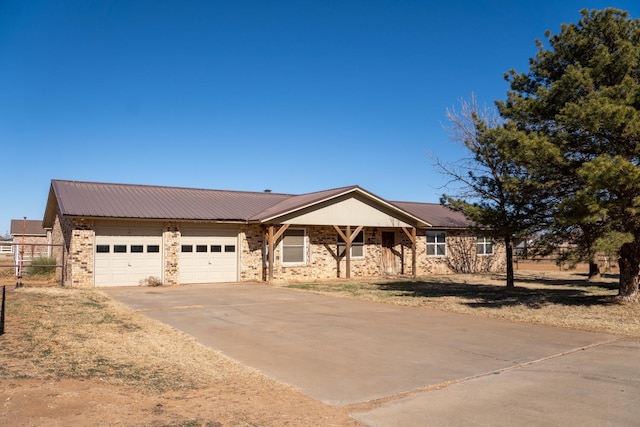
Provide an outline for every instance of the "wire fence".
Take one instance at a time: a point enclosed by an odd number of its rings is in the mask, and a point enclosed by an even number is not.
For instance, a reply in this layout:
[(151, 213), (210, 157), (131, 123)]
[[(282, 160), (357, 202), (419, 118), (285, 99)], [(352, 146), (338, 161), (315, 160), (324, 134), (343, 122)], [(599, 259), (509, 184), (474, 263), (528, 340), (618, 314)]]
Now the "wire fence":
[(11, 243), (13, 256), (3, 256), (0, 260), (0, 268), (13, 268), (16, 281), (16, 287), (21, 287), (26, 273), (40, 269), (53, 269), (55, 272), (55, 278), (63, 285), (65, 261), (63, 244), (39, 243), (31, 243), (23, 242), (21, 243)]

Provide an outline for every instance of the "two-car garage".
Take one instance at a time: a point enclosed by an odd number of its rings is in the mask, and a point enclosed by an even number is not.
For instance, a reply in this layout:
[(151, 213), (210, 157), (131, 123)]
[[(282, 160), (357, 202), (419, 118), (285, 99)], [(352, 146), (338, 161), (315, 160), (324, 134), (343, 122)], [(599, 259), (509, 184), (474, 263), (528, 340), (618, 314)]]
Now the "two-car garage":
[(162, 226), (141, 227), (132, 225), (122, 227), (96, 226), (94, 248), (94, 286), (136, 286), (146, 279), (153, 277), (163, 280), (163, 270), (166, 246), (169, 250), (177, 250), (179, 282), (184, 284), (238, 281), (238, 229), (223, 229), (207, 227), (185, 227), (181, 232), (178, 247), (164, 244)]

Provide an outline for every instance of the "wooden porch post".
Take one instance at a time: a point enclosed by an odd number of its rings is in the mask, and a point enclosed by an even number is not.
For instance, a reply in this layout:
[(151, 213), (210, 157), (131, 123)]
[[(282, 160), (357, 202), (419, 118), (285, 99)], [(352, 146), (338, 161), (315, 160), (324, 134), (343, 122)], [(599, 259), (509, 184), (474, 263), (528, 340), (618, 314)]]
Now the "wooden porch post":
[(416, 229), (414, 226), (411, 230), (410, 234), (406, 227), (402, 227), (402, 229), (412, 243), (412, 274), (414, 278), (418, 275), (416, 270), (417, 266), (417, 259), (416, 255), (417, 251), (416, 246), (417, 238)]
[[(351, 234), (351, 226), (346, 226), (346, 233), (343, 233), (339, 226), (335, 225), (334, 224), (334, 228), (342, 239), (344, 240), (346, 248), (345, 258), (346, 260), (346, 267), (345, 276), (348, 280), (350, 277), (350, 264), (351, 258), (350, 253), (352, 241), (363, 228), (363, 226), (358, 226)], [(338, 262), (340, 262), (339, 257), (338, 258)]]
[(289, 226), (289, 224), (284, 224), (274, 234), (274, 226), (269, 224), (268, 229), (267, 237), (268, 245), (268, 280), (270, 283), (273, 279), (274, 248), (276, 242), (283, 234)]
[(350, 258), (351, 242), (351, 227), (348, 225), (346, 228), (346, 234), (345, 232), (346, 240), (345, 238), (346, 250), (346, 270), (345, 275), (346, 279), (350, 279), (350, 270), (351, 272), (350, 266), (351, 256)]
[(415, 227), (413, 228), (412, 229), (412, 268), (413, 278), (417, 277), (417, 232)]

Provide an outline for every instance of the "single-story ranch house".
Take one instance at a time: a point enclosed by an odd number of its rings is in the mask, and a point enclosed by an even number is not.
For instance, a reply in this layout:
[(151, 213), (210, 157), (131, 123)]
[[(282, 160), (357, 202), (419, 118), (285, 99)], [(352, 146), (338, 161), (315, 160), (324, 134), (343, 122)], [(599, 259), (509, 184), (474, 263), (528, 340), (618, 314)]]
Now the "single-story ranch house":
[(266, 281), (307, 281), (353, 277), (364, 278), (391, 275), (419, 276), (451, 272), (470, 260), (484, 269), (501, 270), (503, 266), (491, 240), (469, 231), (470, 223), (462, 215), (437, 204), (388, 201), (358, 186), (352, 186), (298, 195), (263, 192), (251, 192), (52, 180), (43, 222), (44, 228), (51, 228), (54, 247), (59, 264), (65, 264), (61, 279), (65, 285), (81, 287), (102, 286), (134, 286), (152, 280), (168, 285), (221, 282)]
[(10, 231), (12, 242), (14, 247), (12, 251), (15, 253), (15, 262), (18, 263), (21, 251), (24, 260), (30, 260), (39, 256), (51, 256), (51, 230), (43, 228), (41, 220), (29, 220), (25, 219), (12, 219), (10, 225)]

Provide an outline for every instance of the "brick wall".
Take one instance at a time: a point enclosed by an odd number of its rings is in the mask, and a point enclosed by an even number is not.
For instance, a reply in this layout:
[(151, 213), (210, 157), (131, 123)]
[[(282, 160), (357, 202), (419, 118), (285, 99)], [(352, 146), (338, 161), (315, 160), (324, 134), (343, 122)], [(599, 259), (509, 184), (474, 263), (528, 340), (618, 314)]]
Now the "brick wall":
[(70, 281), (68, 279), (71, 274), (71, 265), (68, 261), (69, 257), (69, 250), (71, 238), (71, 234), (73, 227), (70, 219), (61, 217), (59, 210), (54, 220), (54, 224), (52, 228), (52, 244), (57, 245), (52, 247), (52, 256), (56, 258), (56, 265), (64, 265), (64, 268), (56, 268), (56, 280), (61, 282), (65, 285), (70, 285)]
[(164, 285), (178, 285), (179, 267), (179, 262), (180, 240), (181, 234), (177, 223), (167, 223), (163, 230), (164, 254)]
[[(337, 256), (337, 233), (332, 226), (306, 226), (305, 230), (306, 236), (306, 262), (302, 265), (283, 265), (281, 261), (281, 244), (277, 242), (274, 252), (274, 281), (304, 281), (346, 278), (346, 258)], [(65, 256), (64, 284), (79, 287), (93, 287), (93, 247), (95, 234), (92, 221), (88, 220), (61, 218), (57, 215), (52, 232), (53, 244), (63, 244), (62, 248), (53, 248), (59, 264)], [(461, 245), (468, 247), (476, 269), (490, 271), (504, 271), (504, 250), (500, 245), (495, 246), (496, 256), (476, 256), (476, 236), (460, 231), (447, 231), (447, 257), (430, 257), (426, 255), (426, 230), (417, 230), (417, 275), (446, 274), (455, 270)], [(351, 278), (362, 278), (379, 277), (384, 275), (383, 262), (382, 231), (394, 231), (395, 274), (409, 276), (413, 274), (411, 242), (402, 230), (364, 227), (364, 258), (351, 258)], [(266, 278), (263, 260), (265, 256), (265, 228), (260, 225), (242, 225), (239, 230), (240, 262), (239, 281), (260, 281)], [(163, 224), (164, 285), (178, 285), (180, 240), (181, 235), (178, 223), (171, 222)]]
[(265, 244), (265, 228), (259, 225), (242, 225), (239, 232), (240, 242), (240, 281), (262, 281), (265, 277), (265, 265), (264, 258), (265, 254), (264, 250)]
[(93, 250), (95, 234), (90, 220), (78, 219), (72, 219), (72, 226), (69, 250), (69, 257), (68, 261), (70, 274), (67, 280), (71, 286), (85, 288), (93, 286), (94, 280)]
[[(280, 241), (276, 242), (274, 253), (274, 281), (303, 281), (346, 278), (346, 258), (341, 257), (339, 263), (337, 256), (337, 233), (332, 226), (306, 226), (305, 230), (307, 242), (306, 251), (306, 262), (302, 265), (283, 265), (281, 261), (281, 248)], [(500, 271), (504, 270), (503, 247), (495, 245), (495, 256), (480, 256), (476, 254), (476, 236), (464, 231), (447, 231), (447, 256), (441, 257), (426, 256), (426, 230), (418, 230), (416, 248), (416, 272), (419, 277), (435, 274), (448, 274), (457, 270), (461, 258), (456, 251), (463, 245), (467, 246), (475, 271)], [(385, 230), (364, 227), (364, 237), (365, 243), (364, 258), (351, 258), (351, 278), (360, 278), (379, 277), (384, 274), (382, 256), (382, 231), (394, 231), (395, 243), (392, 249), (395, 254), (395, 271), (397, 275), (412, 276), (412, 245), (407, 235), (401, 230)], [(241, 227), (241, 281), (258, 281), (263, 280), (262, 266), (263, 250), (265, 243), (265, 232), (261, 226), (249, 225)]]

